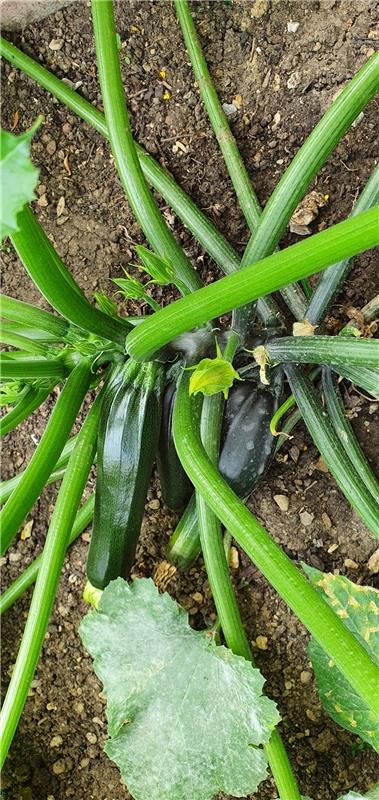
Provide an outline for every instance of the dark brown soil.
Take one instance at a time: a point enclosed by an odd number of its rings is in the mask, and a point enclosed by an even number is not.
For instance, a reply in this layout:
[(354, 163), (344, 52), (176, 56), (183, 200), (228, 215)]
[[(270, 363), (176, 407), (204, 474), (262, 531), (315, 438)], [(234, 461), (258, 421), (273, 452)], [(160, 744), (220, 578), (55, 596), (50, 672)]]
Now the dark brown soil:
[[(231, 103), (238, 94), (243, 99), (232, 126), (260, 200), (264, 204), (283, 171), (332, 98), (372, 52), (378, 39), (373, 0), (358, 4), (344, 0), (297, 2), (242, 1), (197, 4), (194, 10), (205, 51), (222, 102)], [(89, 534), (85, 533), (69, 551), (41, 659), (4, 774), (3, 791), (5, 800), (121, 800), (129, 797), (116, 768), (101, 751), (107, 730), (99, 685), (76, 632), (86, 608), (81, 598)], [(19, 115), (16, 132), (24, 130), (41, 111), (46, 121), (34, 139), (33, 157), (40, 170), (38, 216), (81, 286), (90, 294), (95, 288), (110, 291), (109, 277), (119, 275), (133, 255), (133, 245), (142, 239), (122, 194), (107, 144), (96, 133), (7, 63), (3, 68), (3, 125), (9, 128)], [(240, 251), (249, 236), (199, 97), (170, 2), (131, 2), (118, 4), (118, 30), (124, 46), (123, 73), (136, 138), (165, 165)], [(277, 701), (282, 718), (281, 730), (302, 791), (317, 800), (332, 800), (348, 789), (366, 790), (374, 780), (378, 769), (376, 755), (325, 717), (318, 700), (306, 651), (307, 633), (242, 552), (234, 577), (242, 613), (252, 643), (259, 636), (267, 637), (267, 650), (254, 646), (257, 662), (267, 679), (266, 692)], [(302, 425), (281, 452), (267, 477), (251, 500), (250, 507), (296, 563), (302, 560), (321, 569), (339, 572), (356, 581), (373, 583), (366, 563), (376, 547), (372, 537), (349, 507), (330, 475), (318, 470), (318, 455)], [(13, 38), (17, 45), (73, 84), (98, 107), (101, 103), (97, 82), (89, 9), (83, 1)], [(312, 227), (314, 231), (346, 217), (374, 165), (378, 108), (374, 100), (357, 126), (345, 137), (318, 176), (316, 187), (331, 198)], [(177, 518), (164, 508), (155, 482), (149, 495), (135, 574), (149, 576), (164, 557), (166, 542)], [(168, 589), (190, 612), (191, 623), (201, 628), (214, 612), (201, 560), (186, 576), (174, 575)], [(4, 583), (10, 582), (41, 548), (56, 489), (48, 488), (32, 512), (34, 523), (31, 539), (17, 542), (3, 561)], [(331, 328), (346, 321), (346, 306), (361, 306), (375, 294), (375, 261), (371, 253), (356, 259), (344, 291), (330, 318)], [(45, 424), (51, 403), (7, 439), (2, 476), (7, 477), (24, 467)], [(379, 467), (375, 438), (375, 404), (345, 387), (345, 398), (360, 440), (375, 469)], [(3, 622), (3, 680), (7, 683), (28, 610), (29, 594), (6, 613)], [(6, 293), (44, 305), (20, 264), (11, 252), (4, 254)], [(166, 217), (206, 281), (218, 276), (217, 269), (167, 207)], [(269, 778), (254, 796), (255, 800), (275, 798), (274, 784)], [(289, 495), (289, 512), (280, 512), (273, 498), (278, 494)], [(158, 73), (165, 68), (172, 97), (166, 101)], [(310, 525), (303, 527), (298, 516), (305, 509), (314, 517)], [(286, 31), (289, 20), (300, 24), (295, 34)], [(48, 47), (53, 39), (62, 42), (58, 51)], [(58, 201), (64, 197), (64, 211), (57, 217)]]

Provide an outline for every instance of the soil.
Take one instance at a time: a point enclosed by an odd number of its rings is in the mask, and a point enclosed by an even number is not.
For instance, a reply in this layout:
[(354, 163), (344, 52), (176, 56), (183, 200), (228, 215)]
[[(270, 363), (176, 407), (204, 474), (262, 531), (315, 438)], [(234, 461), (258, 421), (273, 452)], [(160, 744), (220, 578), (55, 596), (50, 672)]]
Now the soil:
[[(223, 103), (238, 102), (231, 124), (261, 203), (265, 203), (280, 176), (333, 97), (373, 51), (378, 39), (374, 1), (283, 2), (237, 2), (194, 4), (196, 21), (213, 77)], [(69, 550), (42, 655), (4, 773), (2, 794), (6, 800), (124, 800), (129, 797), (117, 770), (101, 750), (106, 734), (104, 699), (76, 630), (86, 607), (82, 599), (88, 531)], [(109, 278), (118, 276), (133, 256), (133, 245), (143, 240), (124, 199), (106, 141), (15, 69), (3, 64), (3, 125), (21, 133), (42, 111), (45, 121), (34, 139), (33, 158), (41, 173), (35, 212), (88, 297), (95, 288), (110, 291)], [(123, 46), (122, 59), (126, 93), (136, 139), (160, 160), (241, 252), (249, 235), (201, 103), (170, 2), (129, 2), (118, 5), (117, 24)], [(266, 691), (278, 704), (282, 719), (280, 728), (302, 792), (317, 800), (332, 800), (349, 789), (365, 791), (376, 778), (378, 763), (375, 754), (325, 716), (318, 700), (306, 648), (308, 634), (243, 553), (233, 574), (241, 610), (259, 667), (267, 678)], [(317, 452), (304, 428), (300, 424), (248, 505), (294, 562), (304, 561), (320, 569), (339, 572), (360, 583), (374, 583), (367, 564), (376, 547), (372, 537), (349, 506), (329, 474), (321, 470)], [(10, 38), (19, 46), (69, 82), (101, 108), (88, 3), (81, 2)], [(373, 101), (327, 162), (312, 187), (330, 197), (311, 227), (313, 232), (346, 217), (374, 165), (377, 128), (377, 103)], [(162, 503), (157, 481), (152, 482), (134, 574), (150, 577), (164, 557), (166, 544), (177, 518)], [(215, 614), (201, 558), (187, 575), (174, 574), (167, 589), (190, 613), (190, 622), (200, 629)], [(31, 513), (34, 522), (31, 538), (17, 542), (3, 561), (3, 585), (14, 579), (41, 548), (57, 490), (48, 487)], [(375, 293), (375, 259), (370, 253), (356, 259), (344, 290), (329, 316), (328, 327), (336, 330), (346, 322), (348, 306), (362, 307)], [(8, 477), (25, 466), (44, 427), (52, 400), (7, 439), (2, 476)], [(377, 406), (347, 385), (342, 389), (356, 432), (375, 470), (379, 468), (375, 442)], [(28, 593), (3, 618), (3, 682), (7, 685), (31, 599)], [(46, 307), (12, 251), (4, 254), (4, 289), (8, 293)], [(216, 267), (161, 200), (166, 217), (205, 281), (219, 276)], [(273, 782), (269, 777), (250, 800), (267, 800), (276, 796)], [(288, 495), (288, 512), (280, 511), (273, 496)], [(170, 90), (161, 84), (160, 71), (164, 69)], [(303, 526), (299, 515), (304, 509), (311, 515)], [(288, 233), (285, 244), (298, 238)]]

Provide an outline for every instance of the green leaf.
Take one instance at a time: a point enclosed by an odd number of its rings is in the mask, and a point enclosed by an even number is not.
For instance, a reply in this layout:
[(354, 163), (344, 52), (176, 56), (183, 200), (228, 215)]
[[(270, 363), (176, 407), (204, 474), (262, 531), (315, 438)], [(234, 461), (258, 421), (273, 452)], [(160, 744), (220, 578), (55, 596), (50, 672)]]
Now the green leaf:
[(167, 259), (163, 258), (142, 245), (136, 245), (135, 249), (138, 256), (142, 262), (143, 267), (140, 267), (152, 277), (155, 283), (162, 285), (168, 285), (171, 283), (175, 282), (175, 272), (172, 263)]
[(129, 584), (120, 578), (108, 585), (101, 598), (98, 612), (91, 611), (81, 622), (80, 633), (84, 645), (94, 659), (94, 669), (103, 684), (108, 703), (107, 708), (109, 739), (104, 747), (108, 755), (118, 766), (130, 792), (136, 800), (209, 800), (220, 791), (243, 798), (252, 793), (266, 776), (267, 759), (259, 745), (266, 742), (279, 719), (275, 704), (261, 694), (264, 678), (248, 661), (217, 645), (209, 632), (196, 632), (188, 626), (188, 614), (166, 594), (160, 595), (152, 580), (141, 579)]
[[(340, 575), (326, 574), (308, 566), (302, 566), (315, 587), (371, 656), (374, 662), (379, 664), (378, 656), (379, 650), (379, 592), (371, 587), (357, 585)], [(316, 641), (312, 638), (309, 645), (309, 653), (315, 673), (318, 689), (323, 706), (332, 719), (340, 725), (370, 744), (379, 753), (379, 720), (355, 691)]]
[(0, 190), (1, 194), (0, 201), (0, 240), (2, 241), (5, 237), (18, 230), (17, 216), (26, 203), (34, 199), (35, 195), (34, 190), (37, 184), (39, 172), (32, 163), (30, 156), (30, 143), (35, 131), (42, 120), (42, 116), (26, 133), (16, 136), (0, 128)]
[(242, 380), (238, 373), (229, 361), (223, 358), (220, 348), (216, 339), (216, 348), (217, 354), (216, 358), (204, 358), (196, 365), (186, 368), (189, 370), (194, 370), (191, 376), (189, 386), (189, 395), (196, 395), (200, 393), (209, 396), (222, 392), (227, 400), (229, 390), (233, 384), (234, 380)]
[(99, 306), (100, 310), (112, 317), (118, 317), (118, 311), (116, 303), (104, 293), (95, 291), (97, 292), (93, 292), (93, 296), (96, 301), (97, 305)]

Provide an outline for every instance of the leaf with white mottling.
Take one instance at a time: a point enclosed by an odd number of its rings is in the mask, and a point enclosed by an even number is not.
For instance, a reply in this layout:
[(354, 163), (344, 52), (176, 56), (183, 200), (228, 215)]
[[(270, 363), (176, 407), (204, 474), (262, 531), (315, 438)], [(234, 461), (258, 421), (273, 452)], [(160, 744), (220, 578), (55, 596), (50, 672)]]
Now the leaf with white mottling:
[(30, 202), (35, 196), (34, 190), (37, 184), (39, 172), (34, 166), (30, 157), (30, 145), (32, 137), (42, 118), (39, 118), (30, 130), (20, 136), (16, 136), (0, 128), (0, 241), (9, 235), (18, 230), (17, 216), (26, 203)]
[[(326, 574), (306, 565), (302, 566), (316, 588), (344, 623), (370, 655), (374, 662), (379, 664), (379, 592), (371, 587), (357, 585), (340, 575)], [(324, 708), (334, 721), (368, 743), (379, 752), (379, 719), (356, 692), (318, 643), (312, 638), (309, 645), (309, 654), (316, 677), (318, 691)]]
[(97, 611), (90, 612), (81, 623), (80, 634), (85, 647), (94, 659), (94, 669), (103, 684), (107, 700), (108, 729), (110, 738), (104, 747), (108, 755), (118, 766), (130, 792), (136, 800), (209, 800), (220, 791), (240, 798), (252, 794), (267, 774), (267, 759), (260, 745), (267, 742), (279, 718), (275, 703), (261, 694), (264, 678), (249, 662), (221, 646), (217, 646), (209, 632), (196, 632), (188, 624), (188, 614), (166, 594), (160, 595), (152, 580), (141, 579), (129, 584), (120, 578), (110, 583), (103, 593)]

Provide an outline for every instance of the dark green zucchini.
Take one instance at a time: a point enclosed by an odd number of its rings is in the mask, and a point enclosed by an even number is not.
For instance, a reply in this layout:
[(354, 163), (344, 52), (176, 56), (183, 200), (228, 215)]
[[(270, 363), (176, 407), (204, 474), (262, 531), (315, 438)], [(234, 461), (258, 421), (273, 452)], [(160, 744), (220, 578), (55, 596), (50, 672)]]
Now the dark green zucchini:
[(177, 454), (174, 442), (172, 430), (172, 421), (173, 409), (176, 393), (176, 383), (174, 381), (167, 383), (163, 396), (161, 428), (160, 430), (159, 445), (157, 455), (157, 464), (161, 487), (162, 497), (166, 505), (171, 509), (175, 511), (181, 510), (187, 503), (193, 491), (193, 486), (183, 468)]
[(258, 374), (232, 386), (225, 407), (223, 423), (222, 442), (219, 464), (219, 469), (224, 478), (239, 497), (246, 498), (264, 475), (270, 463), (274, 448), (274, 438), (270, 431), (270, 420), (280, 405), (283, 389), (283, 370), (279, 367), (270, 371), (270, 385), (265, 385), (260, 382)]
[(164, 380), (164, 370), (162, 366), (153, 362), (140, 364), (131, 360), (116, 370), (105, 395), (98, 438), (98, 458), (94, 521), (87, 562), (87, 577), (91, 584), (101, 590), (112, 580), (120, 576), (127, 578), (133, 563), (144, 511), (146, 497), (158, 443), (161, 413), (161, 402)]

